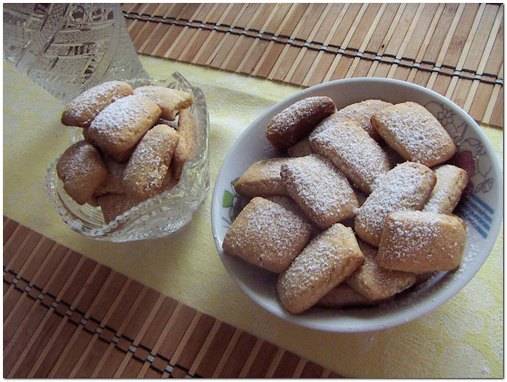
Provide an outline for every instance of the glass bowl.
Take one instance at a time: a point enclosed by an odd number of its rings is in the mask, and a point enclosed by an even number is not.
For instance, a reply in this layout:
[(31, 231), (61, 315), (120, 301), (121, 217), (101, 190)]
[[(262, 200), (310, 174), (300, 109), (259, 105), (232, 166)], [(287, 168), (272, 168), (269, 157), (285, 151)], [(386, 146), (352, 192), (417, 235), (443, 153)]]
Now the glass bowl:
[[(106, 225), (100, 207), (95, 207), (88, 204), (79, 205), (64, 191), (63, 184), (56, 174), (56, 159), (50, 166), (47, 173), (46, 184), (47, 192), (63, 221), (73, 230), (83, 235), (99, 240), (119, 242), (159, 238), (173, 233), (191, 221), (193, 214), (205, 199), (209, 189), (209, 164), (208, 141), (209, 119), (204, 95), (201, 89), (193, 86), (179, 73), (174, 73), (171, 79), (167, 80), (136, 79), (127, 81), (134, 87), (149, 85), (163, 86), (180, 90), (184, 90), (192, 93), (194, 100), (191, 110), (196, 120), (198, 128), (198, 156), (194, 159), (185, 163), (180, 181), (175, 187), (144, 201), (120, 215)], [(70, 144), (83, 139), (81, 129), (70, 133)]]

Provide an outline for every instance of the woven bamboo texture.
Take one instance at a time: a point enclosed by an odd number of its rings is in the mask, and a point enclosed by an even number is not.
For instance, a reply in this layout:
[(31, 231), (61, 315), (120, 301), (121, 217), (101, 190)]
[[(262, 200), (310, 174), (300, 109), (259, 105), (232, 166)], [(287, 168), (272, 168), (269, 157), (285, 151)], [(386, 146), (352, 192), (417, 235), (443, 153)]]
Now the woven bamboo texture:
[(131, 37), (139, 53), (181, 61), (303, 86), (307, 86), (333, 79), (363, 76), (388, 77), (410, 81), (434, 90), (451, 99), (466, 110), (481, 124), (503, 128), (503, 5), (497, 4), (299, 4), (279, 3), (257, 4), (125, 4), (123, 8)]
[(64, 247), (8, 218), (4, 218), (4, 317), (4, 377), (68, 378), (75, 377), (119, 378), (198, 377), (337, 377), (318, 365), (195, 310)]

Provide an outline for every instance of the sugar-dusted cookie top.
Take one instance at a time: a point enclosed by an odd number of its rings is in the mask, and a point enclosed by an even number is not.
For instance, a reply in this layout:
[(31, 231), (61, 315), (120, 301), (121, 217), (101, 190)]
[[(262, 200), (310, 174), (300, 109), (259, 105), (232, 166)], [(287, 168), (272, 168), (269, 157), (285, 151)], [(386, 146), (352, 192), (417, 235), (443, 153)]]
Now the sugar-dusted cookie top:
[(437, 119), (423, 106), (413, 102), (405, 102), (388, 107), (383, 109), (372, 116), (371, 121), (374, 128), (385, 141), (404, 158), (407, 160), (424, 164), (431, 167), (444, 162), (452, 157), (456, 151), (456, 147), (452, 139)]
[(310, 135), (310, 142), (313, 151), (331, 160), (357, 188), (366, 193), (370, 193), (373, 189), (374, 182), (380, 176), (388, 172), (390, 168), (390, 164), (386, 155), (377, 142), (371, 138), (365, 130), (363, 130), (357, 122), (349, 120), (344, 120), (340, 118), (334, 118), (326, 121), (330, 126), (317, 134)]
[(446, 271), (454, 269), (459, 266), (464, 252), (466, 237), (466, 227), (463, 221), (457, 216), (418, 211), (399, 211), (390, 214), (386, 219), (377, 256), (379, 265), (387, 269), (417, 273), (423, 273), (437, 271)]
[(160, 116), (161, 111), (157, 104), (148, 98), (138, 95), (131, 95), (120, 99), (108, 106), (98, 114), (86, 131), (86, 136), (87, 140), (91, 141), (109, 155), (119, 161), (124, 161), (141, 138), (156, 122)]
[(316, 126), (320, 121), (331, 114), (335, 111), (335, 105), (331, 98), (324, 96), (319, 96), (315, 97), (309, 97), (296, 102), (280, 112), (272, 118), (266, 128), (266, 137), (275, 148), (286, 149), (295, 144), (309, 134)]
[(412, 162), (405, 162), (398, 165), (378, 180), (374, 190), (358, 210), (354, 224), (355, 230), (359, 237), (371, 245), (378, 246), (385, 219), (389, 213), (401, 210), (421, 210), (429, 197), (436, 181), (436, 177), (433, 171), (427, 167), (421, 164)]
[(332, 289), (338, 285), (360, 266), (364, 259), (358, 245), (352, 229), (337, 223), (319, 235), (311, 241), (285, 272), (280, 275), (277, 284), (277, 289), (280, 300), (286, 310), (294, 314), (301, 313), (314, 305)]
[(337, 111), (335, 115), (345, 118), (350, 119), (357, 122), (370, 136), (376, 140), (381, 139), (373, 127), (370, 120), (373, 114), (380, 111), (393, 104), (377, 99), (371, 99), (349, 105)]
[(162, 188), (170, 167), (172, 158), (178, 142), (179, 136), (177, 132), (172, 128), (163, 124), (154, 127), (147, 132), (136, 147), (129, 160), (124, 172), (123, 181), (128, 194), (139, 197), (148, 197), (160, 192)]
[(310, 238), (312, 227), (303, 217), (279, 204), (260, 197), (254, 197), (239, 214), (229, 228), (224, 238), (223, 249), (225, 254), (239, 257), (252, 264), (270, 271), (278, 273), (284, 271), (305, 246)]
[(321, 228), (327, 228), (333, 224), (354, 216), (358, 203), (354, 191), (345, 177), (330, 161), (316, 154), (295, 158), (282, 165), (281, 172), (282, 179), (289, 195), (301, 208), (310, 219)]
[(99, 112), (113, 102), (120, 98), (133, 94), (133, 89), (128, 83), (121, 81), (108, 81), (89, 89), (84, 92), (68, 103), (65, 107), (61, 120), (64, 125), (84, 127), (88, 127)]

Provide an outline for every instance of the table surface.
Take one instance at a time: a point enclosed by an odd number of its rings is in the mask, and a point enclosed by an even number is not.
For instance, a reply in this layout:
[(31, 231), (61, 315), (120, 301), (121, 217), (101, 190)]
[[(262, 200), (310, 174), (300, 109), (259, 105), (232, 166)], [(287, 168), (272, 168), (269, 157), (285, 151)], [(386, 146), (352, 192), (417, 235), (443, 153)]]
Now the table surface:
[[(65, 228), (43, 195), (43, 171), (68, 142), (56, 122), (61, 106), (7, 66), (5, 80), (12, 96), (4, 104), (7, 124), (11, 129), (5, 131), (6, 156), (4, 207), (7, 216), (27, 226), (19, 228), (11, 219), (4, 220), (4, 298), (8, 350), (3, 360), (10, 375), (70, 376), (103, 375), (105, 359), (118, 365), (112, 372), (115, 376), (210, 375), (336, 376), (330, 370), (351, 376), (389, 377), (402, 376), (502, 376), (501, 315), (502, 237), (478, 275), (458, 296), (432, 314), (400, 328), (369, 335), (322, 335), (281, 322), (258, 308), (237, 290), (216, 257), (209, 229), (209, 199), (188, 227), (173, 237), (144, 243), (113, 245), (86, 240)], [(503, 60), (496, 57), (503, 27), (502, 8), (495, 5), (305, 5), (131, 4), (124, 6), (131, 35), (139, 52), (171, 59), (142, 58), (143, 65), (152, 76), (162, 78), (178, 70), (206, 91), (212, 120), (211, 145), (211, 175), (214, 180), (225, 151), (240, 131), (264, 108), (298, 90), (297, 87), (175, 62), (176, 60), (305, 86), (329, 78), (357, 75), (380, 75), (408, 79), (439, 91), (461, 104), (480, 122), (498, 152), (502, 154), (503, 84)], [(72, 275), (60, 285), (61, 305), (52, 306), (59, 293), (45, 290), (51, 272), (35, 270), (50, 246), (54, 252), (48, 265), (69, 248), (86, 256), (68, 255), (68, 262), (84, 272), (79, 280)], [(117, 306), (130, 305), (123, 320), (109, 317), (112, 332), (105, 336), (97, 332), (104, 320), (99, 311), (115, 294), (103, 292), (106, 282), (125, 291)], [(420, 24), (429, 23), (428, 37), (441, 43), (433, 62), (426, 39), (416, 37)], [(398, 41), (391, 24), (408, 29), (410, 37)], [(350, 21), (348, 36), (337, 23), (329, 25), (330, 17)], [(88, 285), (91, 280), (102, 287), (78, 294), (79, 285)], [(37, 132), (17, 134), (22, 129), (37, 123), (41, 125)], [(477, 63), (472, 62), (479, 47), (489, 53)], [(36, 164), (24, 155), (27, 149), (39, 154)], [(30, 99), (41, 103), (37, 116), (33, 111)], [(435, 38), (444, 27), (449, 28), (442, 41)], [(166, 321), (153, 319), (164, 312)], [(438, 353), (438, 362), (426, 354)], [(233, 357), (238, 352), (248, 355), (242, 358)], [(381, 31), (387, 19), (392, 22)], [(448, 56), (459, 56), (454, 63)], [(42, 239), (32, 229), (45, 235)]]

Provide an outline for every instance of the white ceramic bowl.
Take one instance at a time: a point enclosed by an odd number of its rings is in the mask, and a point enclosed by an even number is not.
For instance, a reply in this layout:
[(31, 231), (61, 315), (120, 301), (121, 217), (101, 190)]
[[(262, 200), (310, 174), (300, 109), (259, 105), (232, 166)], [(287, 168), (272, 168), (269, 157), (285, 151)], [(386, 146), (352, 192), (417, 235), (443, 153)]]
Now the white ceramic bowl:
[[(277, 104), (258, 117), (241, 135), (229, 151), (217, 179), (212, 202), (212, 229), (218, 253), (227, 270), (244, 292), (258, 304), (273, 314), (290, 322), (314, 329), (335, 332), (360, 332), (385, 329), (411, 321), (431, 311), (453, 296), (471, 280), (488, 256), (495, 242), (502, 221), (502, 175), (497, 156), (481, 129), (469, 115), (451, 101), (435, 92), (414, 84), (396, 80), (380, 78), (355, 78), (324, 83), (300, 92)], [(276, 275), (250, 265), (235, 257), (224, 255), (222, 249), (224, 236), (230, 224), (236, 198), (232, 182), (237, 178), (255, 161), (277, 155), (265, 137), (265, 126), (274, 115), (289, 105), (305, 97), (323, 95), (331, 97), (338, 108), (367, 99), (381, 99), (394, 103), (413, 101), (423, 105), (436, 116), (452, 137), (459, 148), (454, 163), (468, 170), (471, 177), (471, 185), (468, 193), (455, 212), (467, 221), (468, 233), (464, 258), (461, 267), (455, 272), (439, 273), (427, 281), (399, 295), (391, 302), (374, 307), (336, 310), (313, 308), (301, 315), (292, 315), (283, 310), (277, 298), (275, 290)]]

